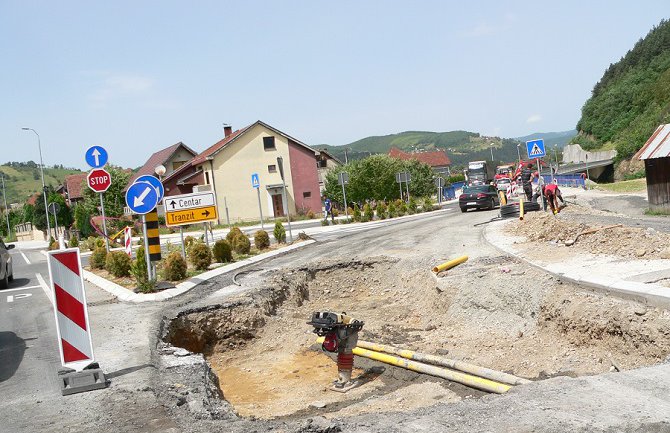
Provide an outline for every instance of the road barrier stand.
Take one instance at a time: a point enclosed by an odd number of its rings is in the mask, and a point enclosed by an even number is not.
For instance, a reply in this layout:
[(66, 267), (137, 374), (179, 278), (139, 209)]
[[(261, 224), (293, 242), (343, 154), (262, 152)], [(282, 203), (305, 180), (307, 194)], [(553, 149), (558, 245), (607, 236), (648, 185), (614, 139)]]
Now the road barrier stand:
[(147, 240), (149, 252), (150, 261), (152, 262), (161, 261), (161, 252), (159, 231), (158, 214), (155, 208), (153, 210), (145, 215), (146, 219), (147, 231)]
[(62, 396), (93, 390), (105, 388), (107, 384), (104, 374), (95, 362), (93, 352), (89, 318), (87, 308), (79, 249), (75, 248), (47, 252), (47, 258), (55, 316), (61, 363), (64, 369), (58, 373)]

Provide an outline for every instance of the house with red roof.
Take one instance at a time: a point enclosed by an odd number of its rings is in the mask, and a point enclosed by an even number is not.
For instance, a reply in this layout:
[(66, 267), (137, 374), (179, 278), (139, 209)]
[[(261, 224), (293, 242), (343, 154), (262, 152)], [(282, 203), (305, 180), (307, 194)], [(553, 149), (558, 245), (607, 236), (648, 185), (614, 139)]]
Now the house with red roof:
[(83, 200), (83, 189), (85, 184), (87, 173), (80, 173), (66, 176), (62, 184), (55, 190), (65, 198), (66, 204), (70, 207)]
[[(289, 210), (292, 214), (311, 211), (316, 213), (321, 211), (321, 204), (317, 163), (318, 152), (299, 140), (259, 120), (234, 132), (230, 126), (224, 127), (224, 138), (214, 144), (163, 178), (163, 182), (167, 196), (207, 190), (215, 192), (220, 220), (228, 213), (231, 222), (256, 220), (260, 218), (257, 191), (252, 187), (251, 174), (259, 174), (261, 205), (264, 218), (285, 216)], [(283, 159), (283, 170), (286, 187), (284, 194), (278, 156)]]
[(155, 175), (155, 168), (161, 164), (167, 169), (164, 176), (168, 176), (176, 170), (194, 158), (198, 153), (181, 142), (179, 142), (154, 153), (151, 156), (139, 170), (129, 178), (128, 186), (132, 184), (138, 177), (145, 175)]
[(394, 147), (388, 152), (390, 157), (403, 160), (417, 160), (430, 166), (436, 174), (448, 176), (450, 175), (450, 168), (451, 162), (445, 151), (440, 150), (434, 151), (417, 152), (407, 153)]

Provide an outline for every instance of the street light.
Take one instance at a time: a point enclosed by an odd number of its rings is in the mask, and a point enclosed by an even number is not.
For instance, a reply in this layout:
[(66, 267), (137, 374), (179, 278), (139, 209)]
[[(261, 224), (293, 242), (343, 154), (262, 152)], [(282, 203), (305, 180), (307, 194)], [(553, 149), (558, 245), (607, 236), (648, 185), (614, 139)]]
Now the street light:
[(155, 172), (159, 177), (160, 180), (162, 176), (165, 175), (166, 171), (166, 167), (162, 164), (155, 167)]
[[(43, 161), (42, 157), (40, 137), (38, 133), (34, 129), (26, 127), (23, 127), (22, 130), (27, 131), (31, 131), (37, 136), (38, 142), (38, 146), (40, 158), (40, 167), (42, 186), (45, 209), (45, 213), (47, 222), (47, 232), (50, 236), (50, 227), (49, 216), (47, 206), (48, 208), (46, 193), (46, 188), (44, 179), (43, 166)], [(57, 232), (55, 238), (59, 237)]]
[(521, 143), (518, 143), (517, 146), (518, 159), (519, 163), (521, 162), (520, 151), (520, 149)]
[(494, 158), (493, 155), (493, 151), (494, 143), (490, 143), (491, 149), (490, 147), (491, 153), (491, 160), (492, 162)]

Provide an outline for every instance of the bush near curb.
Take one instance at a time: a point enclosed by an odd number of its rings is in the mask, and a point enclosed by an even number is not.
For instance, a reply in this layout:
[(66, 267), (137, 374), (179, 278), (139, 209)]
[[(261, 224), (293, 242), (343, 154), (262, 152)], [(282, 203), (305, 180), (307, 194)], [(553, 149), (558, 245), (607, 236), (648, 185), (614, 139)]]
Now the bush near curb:
[(243, 235), (241, 236), (237, 236), (234, 240), (234, 242), (232, 246), (234, 251), (239, 254), (249, 254), (251, 247), (251, 243), (248, 237)]
[(328, 219), (325, 219), (321, 220), (321, 226), (329, 226), (330, 224)]
[(423, 207), (423, 211), (426, 212), (432, 211), (436, 209), (435, 208), (433, 201), (431, 197), (426, 197), (424, 198)]
[(309, 210), (306, 215), (308, 219), (315, 219), (316, 217), (315, 213), (311, 210)]
[(395, 218), (397, 215), (396, 207), (394, 202), (390, 202), (388, 206), (388, 217), (391, 218)]
[(383, 201), (378, 203), (376, 208), (377, 216), (378, 218), (383, 220), (387, 218), (387, 212), (388, 212), (386, 204)]
[(124, 252), (120, 251), (112, 251), (106, 255), (105, 264), (105, 269), (113, 275), (118, 278), (130, 276), (130, 273), (132, 262), (131, 258)]
[(273, 235), (277, 243), (286, 243), (286, 232), (284, 227), (280, 221), (275, 222), (275, 226), (273, 231)]
[(364, 221), (372, 221), (374, 218), (374, 212), (370, 204), (366, 203), (363, 208), (363, 217)]
[(136, 252), (136, 259), (132, 261), (130, 272), (135, 279), (139, 290), (144, 293), (148, 293), (153, 291), (155, 287), (155, 283), (149, 280), (146, 262), (144, 246), (140, 246)]
[(71, 248), (75, 248), (79, 246), (79, 242), (76, 236), (72, 236), (69, 241), (68, 246)]
[(232, 248), (230, 244), (227, 240), (221, 239), (215, 242), (213, 249), (213, 255), (216, 262), (221, 263), (225, 263), (232, 262), (233, 259), (232, 254)]
[(195, 239), (194, 237), (189, 235), (184, 238), (184, 246), (187, 250), (192, 246), (195, 241)]
[(189, 259), (192, 264), (196, 270), (206, 270), (212, 261), (212, 255), (210, 249), (203, 243), (194, 243), (191, 247), (189, 253)]
[(254, 244), (257, 249), (262, 250), (266, 249), (270, 247), (270, 240), (269, 236), (267, 232), (263, 230), (258, 230), (254, 235)]
[(172, 251), (167, 257), (165, 261), (164, 266), (163, 275), (166, 280), (171, 281), (177, 281), (185, 279), (187, 275), (187, 264), (186, 260), (182, 257), (180, 252), (176, 251)]
[(226, 239), (232, 247), (234, 244), (234, 239), (239, 236), (245, 236), (244, 234), (239, 227), (235, 226), (230, 229), (231, 230), (227, 233), (226, 238)]
[(102, 269), (105, 267), (107, 252), (104, 247), (95, 247), (90, 257), (89, 263), (92, 269)]
[(408, 214), (412, 215), (416, 213), (417, 213), (418, 205), (416, 200), (414, 197), (410, 197), (410, 199), (407, 208), (408, 210)]
[(361, 220), (361, 213), (360, 209), (357, 204), (354, 205), (353, 214), (353, 220), (356, 222), (360, 222)]

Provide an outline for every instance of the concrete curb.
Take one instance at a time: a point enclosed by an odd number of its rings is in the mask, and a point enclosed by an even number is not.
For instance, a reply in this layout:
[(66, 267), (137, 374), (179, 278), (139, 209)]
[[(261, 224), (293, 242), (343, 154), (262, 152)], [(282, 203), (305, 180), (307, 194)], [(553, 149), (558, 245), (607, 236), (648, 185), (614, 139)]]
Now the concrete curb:
[(175, 288), (167, 289), (157, 293), (148, 294), (136, 293), (115, 283), (84, 269), (84, 279), (115, 296), (121, 301), (137, 303), (159, 301), (163, 301), (187, 292), (201, 283), (213, 278), (236, 270), (254, 263), (260, 262), (264, 260), (286, 254), (292, 251), (315, 243), (317, 241), (311, 240), (307, 240), (281, 249), (258, 255), (208, 271), (177, 284)]
[[(508, 241), (513, 241), (513, 237), (500, 234), (501, 230), (510, 220), (493, 223), (486, 227), (483, 234), (486, 241), (500, 251), (520, 259), (532, 266), (556, 277), (563, 281), (569, 282), (588, 287), (598, 292), (614, 295), (624, 299), (632, 300), (652, 306), (666, 309), (670, 309), (670, 289), (661, 285), (633, 281), (616, 277), (610, 278), (599, 277), (591, 275), (585, 275), (578, 272), (558, 272), (552, 269), (547, 265), (526, 256), (512, 247)], [(507, 238), (507, 242), (501, 242), (502, 238)]]

